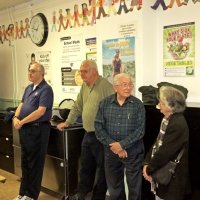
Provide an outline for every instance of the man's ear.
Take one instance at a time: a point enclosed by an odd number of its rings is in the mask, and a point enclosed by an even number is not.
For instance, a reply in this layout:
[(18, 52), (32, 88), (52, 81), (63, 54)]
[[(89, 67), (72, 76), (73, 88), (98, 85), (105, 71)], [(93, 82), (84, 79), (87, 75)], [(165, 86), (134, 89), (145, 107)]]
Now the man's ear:
[(117, 92), (117, 87), (115, 86), (113, 86), (115, 92)]

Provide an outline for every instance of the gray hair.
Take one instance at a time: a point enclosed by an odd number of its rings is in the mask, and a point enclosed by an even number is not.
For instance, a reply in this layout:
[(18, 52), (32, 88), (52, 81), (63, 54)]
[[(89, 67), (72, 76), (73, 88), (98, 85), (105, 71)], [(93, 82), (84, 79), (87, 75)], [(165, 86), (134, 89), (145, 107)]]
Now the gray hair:
[(186, 106), (186, 103), (184, 94), (179, 90), (173, 87), (169, 86), (162, 86), (159, 91), (160, 98), (164, 103), (167, 106), (171, 109), (173, 113), (180, 113), (184, 111)]
[(36, 65), (42, 73), (43, 77), (45, 73), (45, 69), (43, 65), (37, 62), (33, 62), (35, 63), (30, 63), (29, 67), (29, 69), (31, 65)]
[(98, 68), (96, 62), (92, 60), (86, 60), (82, 61), (81, 65), (88, 65), (91, 69), (95, 69), (98, 73)]
[(42, 72), (43, 76), (44, 76), (45, 73), (45, 69), (43, 65), (41, 64), (39, 64), (41, 72)]
[(133, 80), (131, 76), (129, 75), (131, 74), (124, 73), (120, 73), (116, 75), (115, 74), (113, 81), (113, 86), (119, 85), (121, 81), (121, 78), (125, 78), (129, 79), (132, 84), (133, 84)]

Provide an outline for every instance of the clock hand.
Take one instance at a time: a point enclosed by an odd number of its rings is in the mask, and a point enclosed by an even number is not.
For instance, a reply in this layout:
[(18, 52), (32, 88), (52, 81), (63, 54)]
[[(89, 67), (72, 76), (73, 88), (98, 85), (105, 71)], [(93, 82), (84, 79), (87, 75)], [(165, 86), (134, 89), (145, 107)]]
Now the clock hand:
[(30, 28), (34, 30), (37, 31), (37, 29), (32, 27)]

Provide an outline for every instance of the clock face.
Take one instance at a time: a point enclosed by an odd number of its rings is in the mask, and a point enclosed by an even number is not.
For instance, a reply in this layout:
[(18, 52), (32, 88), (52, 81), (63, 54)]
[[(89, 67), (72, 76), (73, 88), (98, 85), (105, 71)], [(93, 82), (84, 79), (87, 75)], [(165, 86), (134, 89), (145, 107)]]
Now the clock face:
[(48, 25), (46, 17), (41, 13), (40, 13), (36, 14), (36, 15), (32, 17), (30, 24), (30, 31), (29, 31), (32, 42), (36, 44), (37, 46), (41, 46), (44, 45), (47, 39), (48, 35)]

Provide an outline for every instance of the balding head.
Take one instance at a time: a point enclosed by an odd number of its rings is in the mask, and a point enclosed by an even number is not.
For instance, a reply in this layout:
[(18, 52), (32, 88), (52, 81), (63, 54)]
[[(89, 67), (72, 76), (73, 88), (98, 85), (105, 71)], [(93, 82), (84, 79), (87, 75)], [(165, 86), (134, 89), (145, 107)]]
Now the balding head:
[(92, 60), (84, 60), (81, 64), (81, 66), (85, 65), (83, 66), (88, 66), (88, 68), (92, 69), (96, 71), (97, 71), (98, 74), (98, 70), (96, 62)]
[(44, 77), (45, 71), (44, 66), (37, 62), (33, 62), (35, 63), (31, 63), (29, 69), (31, 66), (35, 66), (36, 69), (41, 72)]
[(84, 82), (90, 86), (92, 86), (96, 80), (97, 80), (99, 76), (97, 67), (96, 63), (92, 60), (85, 60), (81, 63), (80, 70), (81, 78), (82, 78)]
[(31, 63), (28, 70), (29, 80), (35, 84), (39, 84), (44, 78), (45, 70), (43, 66), (44, 65), (42, 65), (39, 63), (36, 62), (32, 64)]

